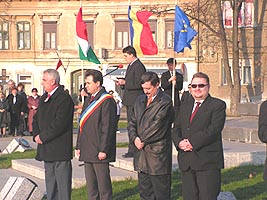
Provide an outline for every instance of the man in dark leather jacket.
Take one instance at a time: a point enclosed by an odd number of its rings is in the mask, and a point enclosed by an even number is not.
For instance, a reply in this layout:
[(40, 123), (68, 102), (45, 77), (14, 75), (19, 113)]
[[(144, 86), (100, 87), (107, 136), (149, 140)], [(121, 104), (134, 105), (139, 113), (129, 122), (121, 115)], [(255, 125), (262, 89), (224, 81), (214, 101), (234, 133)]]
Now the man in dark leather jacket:
[(152, 72), (145, 72), (142, 76), (142, 87), (145, 94), (139, 96), (136, 101), (134, 107), (134, 111), (131, 116), (128, 128), (130, 138), (130, 142), (134, 143), (135, 148), (134, 155), (134, 168), (138, 173), (140, 199), (170, 199), (171, 191), (172, 152), (171, 127), (172, 121), (173, 123), (174, 112), (171, 98), (160, 89), (159, 84), (159, 79), (156, 73)]

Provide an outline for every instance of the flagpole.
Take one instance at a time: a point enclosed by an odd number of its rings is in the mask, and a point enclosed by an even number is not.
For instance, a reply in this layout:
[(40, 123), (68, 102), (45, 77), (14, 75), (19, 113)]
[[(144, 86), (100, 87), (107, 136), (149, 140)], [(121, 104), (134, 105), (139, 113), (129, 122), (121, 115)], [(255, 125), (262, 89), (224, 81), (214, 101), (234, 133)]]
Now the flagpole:
[[(85, 61), (81, 60), (81, 68), (82, 72), (81, 70), (82, 82), (82, 88), (84, 88), (84, 62)], [(82, 106), (84, 103), (85, 98), (83, 95), (82, 98)]]
[[(175, 104), (175, 97), (174, 99), (175, 95), (175, 92), (176, 80), (173, 80), (172, 83), (172, 97), (173, 107)], [(175, 60), (176, 62), (175, 57), (175, 52), (174, 50), (173, 63), (173, 71), (172, 76), (176, 76), (176, 68), (175, 70), (176, 66)]]
[[(175, 95), (175, 84), (176, 80), (174, 81), (172, 81), (172, 97), (173, 107), (175, 104), (175, 97), (174, 99)], [(173, 61), (173, 73), (172, 73), (174, 77), (176, 74), (175, 66), (176, 68), (175, 61), (175, 52), (174, 50)], [(178, 4), (178, 0), (175, 0), (175, 5), (177, 5)]]
[[(82, 84), (82, 89), (83, 87), (85, 91), (84, 84), (84, 62), (85, 61), (81, 60), (81, 68), (82, 72), (81, 70), (82, 82), (81, 80)], [(85, 98), (83, 95), (82, 98), (82, 106), (84, 103)], [(82, 0), (80, 0), (80, 9), (82, 6)]]

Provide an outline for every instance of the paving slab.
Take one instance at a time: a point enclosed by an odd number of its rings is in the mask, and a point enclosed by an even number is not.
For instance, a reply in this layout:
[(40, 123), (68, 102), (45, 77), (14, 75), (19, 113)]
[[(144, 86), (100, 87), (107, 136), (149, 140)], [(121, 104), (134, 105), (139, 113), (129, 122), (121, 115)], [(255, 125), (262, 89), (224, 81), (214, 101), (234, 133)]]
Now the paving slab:
[(218, 195), (217, 200), (236, 200), (236, 199), (233, 193), (231, 192), (220, 192), (219, 197)]
[(45, 185), (44, 180), (42, 180), (40, 179), (23, 172), (15, 170), (11, 168), (7, 169), (1, 169), (0, 172), (1, 176), (0, 181), (0, 192), (10, 177), (24, 177), (28, 178), (34, 182), (38, 185), (38, 189), (43, 193), (41, 194), (45, 194), (46, 188), (45, 190)]

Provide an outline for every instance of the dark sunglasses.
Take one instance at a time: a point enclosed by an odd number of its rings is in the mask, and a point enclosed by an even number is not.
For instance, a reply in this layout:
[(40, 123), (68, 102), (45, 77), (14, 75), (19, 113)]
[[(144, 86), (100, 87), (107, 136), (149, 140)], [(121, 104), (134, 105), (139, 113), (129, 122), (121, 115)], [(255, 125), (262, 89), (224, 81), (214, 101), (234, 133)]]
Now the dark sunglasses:
[(191, 84), (192, 89), (193, 88), (197, 88), (198, 87), (199, 88), (203, 88), (209, 84)]

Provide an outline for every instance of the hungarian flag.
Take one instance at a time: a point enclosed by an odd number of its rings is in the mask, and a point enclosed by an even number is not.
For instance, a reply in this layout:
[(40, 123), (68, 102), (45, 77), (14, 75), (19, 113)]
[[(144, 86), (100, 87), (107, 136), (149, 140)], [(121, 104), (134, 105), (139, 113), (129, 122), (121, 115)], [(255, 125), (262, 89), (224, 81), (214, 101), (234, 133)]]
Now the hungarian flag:
[(87, 60), (96, 64), (100, 64), (100, 62), (93, 51), (89, 43), (88, 38), (86, 26), (85, 22), (82, 19), (82, 8), (81, 6), (77, 15), (76, 22), (76, 33), (79, 46), (79, 54), (80, 60)]
[(148, 23), (148, 20), (152, 13), (148, 11), (140, 11), (134, 12), (136, 11), (131, 10), (131, 6), (129, 6), (128, 11), (128, 15), (130, 26), (131, 45), (134, 47), (138, 55), (154, 55), (158, 53), (158, 48), (153, 38), (152, 33), (150, 27)]

